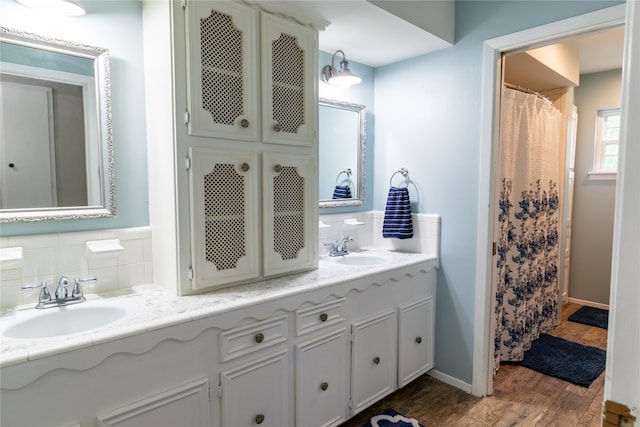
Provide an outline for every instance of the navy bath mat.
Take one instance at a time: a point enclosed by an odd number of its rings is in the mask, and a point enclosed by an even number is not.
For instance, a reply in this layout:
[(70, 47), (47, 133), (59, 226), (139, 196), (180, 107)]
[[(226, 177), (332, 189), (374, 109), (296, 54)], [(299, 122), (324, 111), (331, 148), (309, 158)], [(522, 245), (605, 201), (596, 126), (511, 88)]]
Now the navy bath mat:
[(608, 329), (608, 319), (609, 311), (602, 309), (586, 306), (581, 306), (576, 312), (569, 316), (568, 320), (573, 322), (580, 323), (605, 329)]
[(414, 419), (405, 416), (390, 408), (382, 413), (373, 417), (361, 427), (425, 427)]
[(525, 353), (524, 360), (518, 363), (523, 366), (543, 373), (587, 388), (605, 369), (606, 351), (595, 347), (586, 346), (560, 338), (545, 334), (541, 334), (539, 338), (532, 342), (531, 349)]

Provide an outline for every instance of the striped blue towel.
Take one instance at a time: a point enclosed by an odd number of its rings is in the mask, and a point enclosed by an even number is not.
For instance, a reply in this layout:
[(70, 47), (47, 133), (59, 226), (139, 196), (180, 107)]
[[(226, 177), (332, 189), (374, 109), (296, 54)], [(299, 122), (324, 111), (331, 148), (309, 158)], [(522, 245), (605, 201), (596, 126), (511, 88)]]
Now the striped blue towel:
[(407, 239), (413, 237), (413, 231), (410, 201), (407, 187), (391, 187), (389, 191), (386, 206), (382, 232), (384, 238), (390, 238)]
[(336, 185), (336, 186), (333, 193), (333, 199), (348, 199), (352, 198), (350, 187), (346, 185)]

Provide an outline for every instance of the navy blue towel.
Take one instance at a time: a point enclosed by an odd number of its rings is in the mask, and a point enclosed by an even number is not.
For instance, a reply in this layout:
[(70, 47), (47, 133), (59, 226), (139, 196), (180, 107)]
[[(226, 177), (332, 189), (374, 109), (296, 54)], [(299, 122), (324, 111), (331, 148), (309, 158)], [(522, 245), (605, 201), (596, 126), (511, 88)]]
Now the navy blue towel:
[(406, 187), (391, 187), (388, 194), (383, 225), (383, 238), (390, 238), (407, 239), (413, 237), (413, 231), (410, 202), (408, 190)]
[(333, 199), (348, 199), (352, 198), (350, 187), (346, 185), (336, 185), (336, 186), (333, 193)]

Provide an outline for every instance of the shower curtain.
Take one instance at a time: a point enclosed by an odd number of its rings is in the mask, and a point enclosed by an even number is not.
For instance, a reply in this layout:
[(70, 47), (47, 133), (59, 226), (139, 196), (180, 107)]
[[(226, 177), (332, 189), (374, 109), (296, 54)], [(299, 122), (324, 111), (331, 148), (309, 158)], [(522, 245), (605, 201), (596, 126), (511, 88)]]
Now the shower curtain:
[(501, 361), (519, 361), (541, 333), (549, 332), (558, 322), (557, 306), (559, 299), (558, 267), (559, 263), (559, 218), (560, 140), (561, 113), (550, 103), (533, 94), (505, 88), (503, 92), (501, 117), (500, 146), (500, 168), (501, 186), (498, 190), (497, 245), (497, 288), (495, 306), (495, 335), (494, 370), (498, 370)]

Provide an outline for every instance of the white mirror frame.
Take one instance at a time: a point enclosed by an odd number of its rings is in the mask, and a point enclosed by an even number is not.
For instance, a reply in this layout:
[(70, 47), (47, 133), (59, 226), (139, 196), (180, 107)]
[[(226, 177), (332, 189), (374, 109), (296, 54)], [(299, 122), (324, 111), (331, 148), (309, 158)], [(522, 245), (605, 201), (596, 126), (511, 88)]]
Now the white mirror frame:
[(100, 218), (112, 217), (116, 214), (115, 191), (115, 178), (113, 154), (109, 53), (107, 49), (73, 42), (50, 38), (10, 28), (0, 27), (0, 43), (9, 43), (59, 53), (92, 59), (94, 63), (95, 93), (95, 111), (92, 111), (96, 124), (91, 141), (96, 143), (87, 149), (98, 150), (100, 183), (101, 205), (45, 208), (0, 209), (0, 223)]
[[(365, 194), (365, 179), (366, 173), (365, 169), (366, 137), (366, 111), (364, 105), (357, 104), (321, 98), (319, 100), (319, 106), (323, 106), (357, 112), (358, 128), (358, 134), (357, 141), (353, 141), (357, 144), (357, 154), (358, 172), (356, 178), (357, 197), (348, 199), (335, 199), (319, 200), (319, 208), (330, 208), (352, 206), (360, 206), (364, 204)], [(319, 165), (320, 171), (323, 165)], [(319, 127), (323, 125), (319, 122)]]

